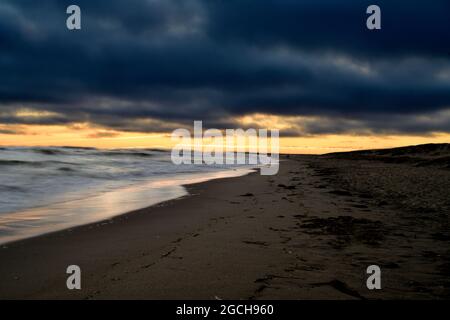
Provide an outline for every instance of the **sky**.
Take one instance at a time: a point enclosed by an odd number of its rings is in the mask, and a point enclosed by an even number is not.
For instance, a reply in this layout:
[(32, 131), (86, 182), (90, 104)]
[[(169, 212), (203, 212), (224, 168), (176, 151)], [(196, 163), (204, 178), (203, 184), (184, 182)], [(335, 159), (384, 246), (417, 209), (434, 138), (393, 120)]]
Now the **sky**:
[[(0, 5), (0, 145), (73, 145), (110, 148), (141, 147), (171, 147), (170, 133), (176, 128), (190, 128), (195, 120), (202, 120), (204, 128), (230, 129), (241, 128), (280, 129), (282, 152), (313, 153), (386, 147), (435, 142), (450, 142), (450, 0), (419, 1), (387, 0), (372, 1), (312, 0), (99, 0), (1, 0)], [(82, 30), (71, 31), (66, 28), (66, 7), (76, 3), (81, 9)], [(368, 30), (366, 8), (375, 3), (381, 8), (381, 30)]]

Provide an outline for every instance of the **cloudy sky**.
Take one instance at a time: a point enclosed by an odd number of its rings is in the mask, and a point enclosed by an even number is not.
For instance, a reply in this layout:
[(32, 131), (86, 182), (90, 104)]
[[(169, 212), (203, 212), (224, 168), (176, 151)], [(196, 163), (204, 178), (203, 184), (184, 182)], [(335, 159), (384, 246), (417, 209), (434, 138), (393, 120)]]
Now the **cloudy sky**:
[[(176, 128), (191, 126), (194, 120), (203, 120), (205, 128), (267, 127), (280, 129), (284, 147), (297, 150), (355, 149), (429, 142), (450, 141), (450, 0), (419, 1), (389, 0), (384, 1), (300, 0), (34, 0), (0, 0), (0, 145), (38, 145), (145, 146), (164, 145), (167, 134)], [(66, 7), (71, 4), (79, 4), (82, 14), (82, 30), (70, 32), (66, 27)], [(366, 29), (366, 8), (372, 4), (380, 5), (382, 12), (382, 30), (370, 31)]]

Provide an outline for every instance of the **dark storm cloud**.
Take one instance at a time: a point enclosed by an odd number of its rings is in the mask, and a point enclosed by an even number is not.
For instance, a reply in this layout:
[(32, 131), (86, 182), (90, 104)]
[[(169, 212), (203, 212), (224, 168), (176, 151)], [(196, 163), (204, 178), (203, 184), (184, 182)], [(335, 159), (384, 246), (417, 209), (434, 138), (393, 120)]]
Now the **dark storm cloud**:
[[(115, 129), (149, 131), (170, 129), (175, 125), (190, 123), (197, 118), (217, 127), (233, 126), (232, 117), (253, 113), (318, 116), (321, 122), (304, 124), (298, 134), (356, 131), (389, 132), (413, 132), (450, 131), (450, 121), (420, 121), (424, 115), (433, 116), (450, 108), (450, 4), (447, 0), (425, 1), (376, 1), (382, 9), (382, 31), (369, 32), (365, 27), (367, 1), (232, 0), (147, 0), (53, 1), (8, 0), (0, 2), (0, 116), (0, 123), (10, 124), (24, 123), (59, 124), (84, 121)], [(65, 28), (66, 6), (77, 3), (82, 9), (82, 30), (71, 32)], [(16, 116), (10, 111), (18, 107), (54, 112), (58, 115), (38, 119)], [(154, 126), (146, 124), (142, 119), (152, 119)]]
[[(270, 47), (275, 44), (286, 45), (316, 52), (327, 50), (347, 53), (365, 58), (370, 57), (406, 55), (414, 54), (432, 56), (445, 56), (450, 52), (449, 33), (449, 22), (450, 2), (445, 0), (428, 1), (379, 0), (375, 1), (361, 0), (348, 1), (336, 0), (288, 0), (284, 1), (274, 0), (255, 1), (251, 0), (229, 0), (227, 1), (207, 1), (210, 12), (209, 32), (215, 37), (226, 41), (246, 43), (251, 42), (262, 47)], [(382, 8), (382, 30), (374, 33), (364, 28), (366, 16), (364, 14), (368, 5), (376, 4)]]

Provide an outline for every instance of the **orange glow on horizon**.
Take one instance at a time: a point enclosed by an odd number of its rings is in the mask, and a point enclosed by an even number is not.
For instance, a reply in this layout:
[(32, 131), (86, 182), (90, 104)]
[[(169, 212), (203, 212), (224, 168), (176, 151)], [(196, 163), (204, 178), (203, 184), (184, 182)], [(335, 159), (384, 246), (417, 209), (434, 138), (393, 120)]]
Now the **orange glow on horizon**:
[[(0, 125), (0, 146), (71, 146), (105, 148), (156, 148), (169, 149), (179, 142), (172, 141), (170, 133), (148, 133), (116, 131), (92, 126), (88, 124), (74, 124), (69, 126), (19, 125)], [(320, 135), (300, 137), (280, 137), (280, 152), (296, 154), (319, 154), (343, 151), (386, 148), (429, 143), (450, 143), (450, 134), (444, 133), (437, 133), (432, 135), (423, 136), (407, 135), (356, 135), (348, 134)]]

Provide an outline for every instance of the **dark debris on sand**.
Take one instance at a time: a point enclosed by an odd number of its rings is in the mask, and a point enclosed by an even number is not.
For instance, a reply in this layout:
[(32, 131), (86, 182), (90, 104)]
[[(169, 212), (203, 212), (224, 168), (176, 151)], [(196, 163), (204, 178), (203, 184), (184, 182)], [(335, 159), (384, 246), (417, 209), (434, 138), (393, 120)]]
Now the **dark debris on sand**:
[(378, 246), (383, 241), (385, 233), (383, 224), (379, 221), (374, 221), (362, 218), (356, 218), (349, 216), (338, 216), (340, 217), (320, 218), (311, 218), (304, 221), (300, 226), (302, 228), (308, 230), (309, 233), (323, 235), (333, 235), (338, 237), (338, 240), (341, 245), (345, 245), (345, 243), (349, 243), (354, 240), (370, 246)]

